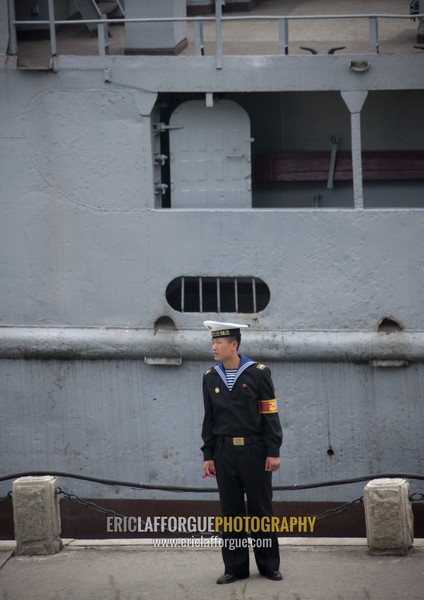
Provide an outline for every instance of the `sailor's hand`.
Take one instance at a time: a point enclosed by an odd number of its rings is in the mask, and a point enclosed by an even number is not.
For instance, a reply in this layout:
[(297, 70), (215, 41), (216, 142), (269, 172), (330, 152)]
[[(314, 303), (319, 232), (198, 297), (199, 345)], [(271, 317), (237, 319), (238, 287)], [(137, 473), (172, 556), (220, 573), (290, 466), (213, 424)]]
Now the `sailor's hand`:
[(215, 477), (215, 464), (213, 460), (207, 460), (209, 461), (204, 461), (203, 469), (203, 473), (202, 477)]
[(278, 457), (267, 457), (265, 463), (265, 471), (270, 471), (272, 472), (277, 471), (280, 467), (280, 458)]

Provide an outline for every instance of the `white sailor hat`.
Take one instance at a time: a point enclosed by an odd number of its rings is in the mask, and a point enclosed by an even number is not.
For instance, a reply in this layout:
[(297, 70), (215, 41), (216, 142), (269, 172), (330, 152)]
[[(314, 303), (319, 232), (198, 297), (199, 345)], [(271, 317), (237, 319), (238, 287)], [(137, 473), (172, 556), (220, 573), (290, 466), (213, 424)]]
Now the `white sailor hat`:
[(240, 328), (247, 328), (249, 325), (224, 322), (208, 321), (204, 321), (204, 325), (212, 334), (212, 338), (226, 337), (233, 336), (240, 336)]

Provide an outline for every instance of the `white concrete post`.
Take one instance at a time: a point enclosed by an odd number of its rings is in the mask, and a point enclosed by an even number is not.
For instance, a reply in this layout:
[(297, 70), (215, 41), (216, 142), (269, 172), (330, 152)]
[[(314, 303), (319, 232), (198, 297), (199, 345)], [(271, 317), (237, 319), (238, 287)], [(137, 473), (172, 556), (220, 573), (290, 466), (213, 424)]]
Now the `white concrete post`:
[(57, 495), (58, 481), (55, 476), (42, 476), (38, 477), (23, 477), (14, 481), (12, 490), (15, 536), (17, 544), (16, 555), (46, 555), (58, 553), (63, 546), (60, 537), (61, 528), (58, 493)]
[(407, 480), (398, 478), (383, 478), (370, 481), (364, 488), (364, 503), (368, 546), (370, 554), (399, 555), (406, 555), (413, 544), (413, 516), (410, 498), (410, 488)]

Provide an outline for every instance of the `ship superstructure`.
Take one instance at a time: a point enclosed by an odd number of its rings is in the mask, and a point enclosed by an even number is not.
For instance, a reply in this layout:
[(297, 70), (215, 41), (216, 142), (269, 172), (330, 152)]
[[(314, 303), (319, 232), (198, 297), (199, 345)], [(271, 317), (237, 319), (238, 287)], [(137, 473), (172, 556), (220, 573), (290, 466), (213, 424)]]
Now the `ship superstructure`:
[[(218, 499), (200, 478), (201, 375), (212, 363), (209, 338), (202, 327), (203, 320), (243, 321), (251, 326), (242, 341), (242, 352), (271, 366), (285, 434), (281, 470), (274, 480), (275, 486), (350, 478), (381, 473), (423, 473), (424, 298), (424, 128), (420, 109), (424, 100), (424, 57), (420, 29), (424, 10), (405, 1), (331, 2), (264, 1), (248, 11), (235, 11), (237, 2), (222, 4), (166, 1), (162, 13), (153, 9), (160, 3), (128, 1), (115, 4), (112, 12), (84, 17), (86, 7), (68, 1), (2, 3), (0, 37), (1, 225), (0, 370), (2, 472), (63, 471), (113, 479), (195, 488), (194, 492), (141, 491), (72, 481), (72, 490), (80, 496), (122, 502), (155, 499), (172, 512), (180, 499), (201, 502)], [(275, 501), (339, 503), (361, 495), (363, 483), (275, 494)]]

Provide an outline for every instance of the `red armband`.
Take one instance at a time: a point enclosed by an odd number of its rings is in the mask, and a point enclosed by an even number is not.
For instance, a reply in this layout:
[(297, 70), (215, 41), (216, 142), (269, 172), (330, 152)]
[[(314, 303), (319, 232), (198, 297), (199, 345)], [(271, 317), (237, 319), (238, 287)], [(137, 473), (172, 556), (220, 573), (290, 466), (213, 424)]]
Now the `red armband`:
[(277, 407), (277, 403), (276, 399), (271, 399), (267, 400), (262, 400), (258, 401), (258, 405), (259, 411), (262, 414), (267, 414), (276, 413), (278, 412)]

